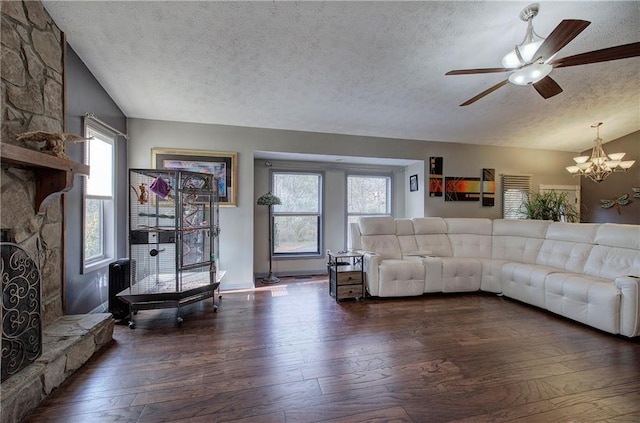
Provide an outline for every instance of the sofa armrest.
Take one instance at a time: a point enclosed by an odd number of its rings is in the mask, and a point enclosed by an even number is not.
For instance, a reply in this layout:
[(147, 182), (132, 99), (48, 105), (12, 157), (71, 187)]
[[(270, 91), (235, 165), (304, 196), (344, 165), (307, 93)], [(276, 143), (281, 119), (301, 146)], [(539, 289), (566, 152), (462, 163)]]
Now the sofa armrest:
[(378, 268), (382, 260), (382, 256), (378, 253), (366, 251), (360, 251), (363, 255), (363, 268), (367, 290), (371, 296), (378, 296), (379, 292), (379, 273)]
[(633, 276), (623, 276), (615, 279), (615, 285), (621, 291), (620, 310), (620, 334), (630, 337), (640, 336), (640, 278)]

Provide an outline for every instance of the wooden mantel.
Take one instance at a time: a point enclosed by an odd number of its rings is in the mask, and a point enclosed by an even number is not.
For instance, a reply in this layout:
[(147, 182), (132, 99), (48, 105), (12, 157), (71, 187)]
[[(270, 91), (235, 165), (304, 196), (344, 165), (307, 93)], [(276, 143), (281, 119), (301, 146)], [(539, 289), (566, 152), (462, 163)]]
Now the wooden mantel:
[(36, 180), (35, 205), (39, 213), (43, 213), (46, 209), (48, 203), (59, 195), (70, 190), (73, 186), (74, 179), (75, 175), (89, 175), (90, 167), (84, 164), (54, 156), (26, 148), (6, 143), (0, 143), (0, 151), (3, 164), (10, 164), (31, 169), (36, 173)]

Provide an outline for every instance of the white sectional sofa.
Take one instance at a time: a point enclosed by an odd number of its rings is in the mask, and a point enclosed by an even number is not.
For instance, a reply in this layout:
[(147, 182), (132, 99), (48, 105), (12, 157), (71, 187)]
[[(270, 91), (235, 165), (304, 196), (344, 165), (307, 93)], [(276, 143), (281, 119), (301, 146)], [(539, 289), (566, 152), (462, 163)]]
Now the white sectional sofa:
[(610, 333), (633, 337), (640, 335), (640, 225), (602, 224), (577, 224), (543, 221), (470, 218), (446, 218), (430, 217), (411, 219), (395, 219), (391, 217), (366, 217), (351, 226), (351, 248), (363, 251), (366, 284), (369, 295), (384, 297), (413, 296), (438, 292), (465, 292), (484, 291), (503, 295), (550, 311)]

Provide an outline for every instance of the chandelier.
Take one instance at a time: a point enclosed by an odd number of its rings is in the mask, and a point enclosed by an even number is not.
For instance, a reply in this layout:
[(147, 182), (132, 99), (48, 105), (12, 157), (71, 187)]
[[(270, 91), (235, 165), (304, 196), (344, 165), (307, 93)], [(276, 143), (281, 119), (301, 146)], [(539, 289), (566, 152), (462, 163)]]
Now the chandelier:
[(626, 172), (635, 162), (635, 160), (621, 161), (626, 153), (615, 153), (607, 155), (604, 151), (601, 139), (599, 135), (599, 127), (603, 124), (600, 122), (590, 126), (596, 129), (597, 135), (594, 141), (594, 145), (592, 151), (591, 156), (584, 156), (574, 157), (575, 165), (566, 167), (567, 171), (575, 176), (584, 176), (597, 183), (601, 182), (609, 176), (613, 172)]

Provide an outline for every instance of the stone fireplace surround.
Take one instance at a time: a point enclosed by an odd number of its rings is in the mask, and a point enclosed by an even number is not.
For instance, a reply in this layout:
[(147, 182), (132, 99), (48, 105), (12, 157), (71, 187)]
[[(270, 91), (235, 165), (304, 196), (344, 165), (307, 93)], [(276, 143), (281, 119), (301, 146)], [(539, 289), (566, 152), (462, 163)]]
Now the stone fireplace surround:
[(75, 175), (88, 173), (88, 166), (41, 153), (26, 147), (32, 147), (16, 140), (16, 135), (23, 132), (39, 130), (59, 132), (64, 130), (64, 36), (39, 1), (4, 1), (0, 3), (2, 60), (1, 65), (2, 99), (0, 201), (1, 206), (0, 227), (9, 233), (9, 241), (16, 243), (26, 250), (39, 266), (41, 275), (43, 341), (42, 354), (37, 360), (3, 382), (1, 388), (2, 423), (19, 422), (39, 404), (47, 395), (90, 358), (93, 354), (112, 340), (114, 322), (110, 314), (63, 315), (64, 265), (64, 204), (60, 194), (69, 190), (80, 177)]

